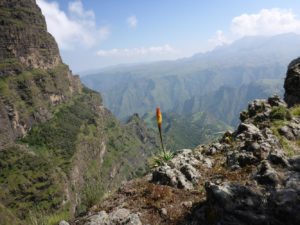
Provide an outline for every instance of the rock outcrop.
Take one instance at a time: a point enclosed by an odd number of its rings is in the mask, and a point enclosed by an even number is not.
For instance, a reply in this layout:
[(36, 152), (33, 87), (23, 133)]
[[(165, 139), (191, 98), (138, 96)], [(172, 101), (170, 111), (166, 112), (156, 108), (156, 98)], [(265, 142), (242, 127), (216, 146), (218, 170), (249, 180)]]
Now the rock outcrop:
[(284, 99), (290, 107), (300, 103), (300, 88), (299, 90), (300, 84), (300, 58), (296, 58), (298, 59), (293, 60), (288, 66), (287, 76), (286, 77), (284, 85), (285, 93)]
[(130, 211), (124, 208), (119, 208), (108, 214), (104, 211), (99, 212), (99, 213), (86, 218), (87, 222), (84, 223), (84, 225), (142, 225), (138, 214), (134, 213), (130, 213)]

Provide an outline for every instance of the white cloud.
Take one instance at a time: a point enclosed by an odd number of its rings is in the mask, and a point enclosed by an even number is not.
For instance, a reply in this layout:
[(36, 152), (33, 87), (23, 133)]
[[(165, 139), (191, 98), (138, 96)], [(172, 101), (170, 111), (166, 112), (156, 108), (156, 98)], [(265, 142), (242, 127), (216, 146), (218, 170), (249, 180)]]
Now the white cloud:
[(222, 30), (218, 30), (213, 37), (209, 39), (209, 43), (214, 47), (219, 46), (226, 44), (230, 42)]
[(49, 2), (45, 0), (37, 0), (37, 3), (41, 9), (46, 19), (48, 30), (55, 38), (58, 44), (61, 49), (72, 49), (76, 46), (90, 47), (94, 46), (98, 42), (107, 39), (110, 33), (109, 27), (106, 26), (102, 27), (97, 27), (94, 12), (90, 10), (85, 10), (81, 1), (77, 0), (69, 3), (68, 14), (67, 14), (59, 8), (59, 4), (56, 2)]
[(105, 40), (109, 37), (110, 33), (110, 30), (108, 26), (104, 26), (100, 28), (98, 33), (100, 34), (98, 36), (100, 40)]
[(153, 55), (163, 55), (176, 53), (176, 50), (172, 48), (169, 44), (164, 44), (166, 45), (160, 46), (145, 47), (126, 49), (128, 48), (120, 49), (116, 49), (118, 48), (107, 50), (99, 50), (97, 53), (98, 56), (105, 57), (109, 56), (110, 57), (118, 57), (122, 56), (129, 57), (146, 56)]
[(252, 14), (243, 14), (232, 19), (229, 32), (225, 35), (222, 30), (218, 30), (208, 41), (210, 46), (209, 49), (215, 48), (215, 47), (230, 43), (242, 37), (247, 36), (271, 36), (291, 32), (300, 34), (300, 21), (291, 9), (285, 9), (274, 8), (270, 9), (261, 9), (258, 13)]
[(87, 18), (94, 19), (95, 17), (95, 15), (93, 11), (91, 10), (86, 10), (86, 11), (84, 10), (82, 2), (80, 0), (76, 0), (74, 1), (69, 3), (69, 11), (77, 16), (81, 17), (82, 18)]
[(240, 37), (244, 36), (267, 35), (274, 35), (291, 32), (300, 33), (300, 20), (298, 20), (296, 16), (291, 9), (284, 9), (275, 8), (271, 9), (262, 9), (259, 13), (255, 14), (243, 14), (234, 18), (231, 23), (231, 32), (236, 35)]
[(135, 28), (137, 26), (138, 22), (137, 18), (135, 17), (137, 16), (131, 16), (127, 18), (127, 23), (130, 28)]

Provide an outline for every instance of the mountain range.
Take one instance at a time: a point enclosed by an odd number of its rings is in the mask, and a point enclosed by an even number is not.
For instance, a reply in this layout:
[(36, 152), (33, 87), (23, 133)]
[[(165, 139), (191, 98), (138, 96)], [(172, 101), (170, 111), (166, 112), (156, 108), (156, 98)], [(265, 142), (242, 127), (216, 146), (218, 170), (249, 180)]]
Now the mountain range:
[(231, 44), (219, 47), (209, 52), (195, 55), (191, 57), (172, 61), (165, 61), (136, 65), (118, 66), (101, 70), (97, 73), (81, 77), (83, 81), (88, 87), (102, 92), (105, 105), (119, 118), (123, 120), (134, 112), (142, 115), (153, 110), (156, 106), (160, 106), (164, 112), (171, 112), (180, 115), (189, 115), (199, 112), (205, 112), (230, 126), (236, 126), (239, 113), (252, 98), (264, 98), (272, 94), (283, 95), (282, 82), (287, 63), (297, 56), (300, 50), (300, 35), (290, 33), (269, 37), (246, 37), (236, 41)]

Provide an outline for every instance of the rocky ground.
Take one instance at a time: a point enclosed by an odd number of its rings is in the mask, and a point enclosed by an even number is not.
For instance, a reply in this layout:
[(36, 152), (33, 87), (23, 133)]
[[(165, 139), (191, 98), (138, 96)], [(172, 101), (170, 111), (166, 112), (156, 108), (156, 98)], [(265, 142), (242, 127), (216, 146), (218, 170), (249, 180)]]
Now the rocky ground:
[[(108, 197), (104, 202), (91, 208), (88, 215), (71, 221), (71, 225), (96, 225), (147, 224), (151, 225), (176, 224), (222, 224), (239, 225), (268, 224), (272, 225), (283, 224), (300, 224), (300, 217), (298, 213), (300, 209), (300, 114), (298, 91), (300, 87), (299, 79), (300, 75), (300, 58), (289, 64), (285, 86), (286, 91), (285, 98), (286, 102), (275, 96), (271, 97), (267, 100), (255, 100), (249, 104), (248, 109), (242, 112), (240, 117), (241, 123), (233, 133), (227, 131), (221, 140), (212, 144), (199, 146), (193, 150), (185, 149), (178, 151), (173, 159), (166, 163), (153, 169), (151, 173), (144, 177), (124, 184), (116, 193)], [(64, 220), (61, 224), (67, 224)]]

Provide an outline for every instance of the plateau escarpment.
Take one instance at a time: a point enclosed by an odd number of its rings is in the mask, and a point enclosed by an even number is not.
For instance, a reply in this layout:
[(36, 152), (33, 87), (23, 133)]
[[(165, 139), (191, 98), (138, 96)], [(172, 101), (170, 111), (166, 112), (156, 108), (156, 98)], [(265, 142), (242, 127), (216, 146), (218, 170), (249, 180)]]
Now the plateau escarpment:
[(78, 77), (73, 76), (67, 65), (63, 64), (59, 52), (58, 47), (54, 39), (47, 31), (45, 20), (39, 8), (33, 0), (18, 1), (14, 0), (12, 1), (1, 1), (0, 6), (0, 79), (0, 90), (1, 94), (0, 103), (0, 121), (1, 125), (0, 132), (0, 149), (10, 144), (17, 138), (24, 136), (31, 127), (36, 124), (50, 119), (52, 115), (51, 107), (67, 101), (74, 96), (82, 91), (82, 86)]
[(295, 225), (300, 223), (299, 209), (300, 203), (300, 172), (299, 168), (300, 156), (300, 110), (298, 100), (300, 96), (296, 90), (300, 89), (299, 83), (288, 81), (297, 80), (300, 74), (299, 69), (300, 63), (298, 59), (289, 64), (285, 86), (287, 103), (275, 95), (266, 99), (257, 99), (249, 103), (248, 108), (240, 113), (241, 122), (235, 132), (226, 132), (219, 141), (206, 145), (199, 146), (192, 150), (186, 149), (177, 152), (174, 158), (153, 169), (147, 176), (127, 183), (114, 195), (90, 209), (89, 215), (76, 220), (70, 223), (75, 225), (104, 224), (133, 224), (137, 225), (144, 224), (184, 224), (188, 225), (205, 224), (225, 224), (257, 225), (268, 224), (273, 225), (288, 224)]
[(144, 162), (156, 147), (156, 137), (146, 129), (139, 117), (134, 117), (126, 124), (122, 124), (103, 106), (101, 97), (98, 93), (83, 86), (78, 77), (73, 75), (68, 66), (62, 62), (57, 45), (54, 39), (47, 31), (45, 20), (34, 0), (1, 0), (0, 5), (0, 224), (55, 224), (62, 219), (67, 219), (85, 212), (91, 206), (97, 202), (107, 193), (114, 190), (124, 181), (144, 173), (146, 168)]

